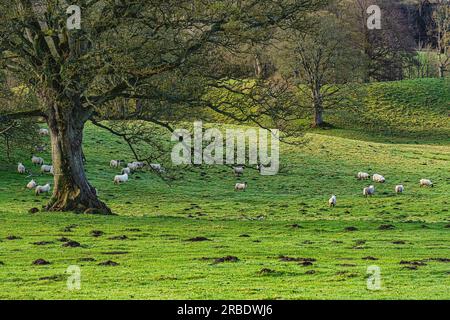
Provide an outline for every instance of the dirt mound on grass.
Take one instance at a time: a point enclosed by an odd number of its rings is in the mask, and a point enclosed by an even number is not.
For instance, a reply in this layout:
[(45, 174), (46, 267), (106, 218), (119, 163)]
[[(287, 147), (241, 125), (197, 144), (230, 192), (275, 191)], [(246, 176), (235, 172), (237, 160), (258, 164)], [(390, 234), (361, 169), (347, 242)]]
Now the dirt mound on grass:
[(50, 262), (45, 260), (46, 259), (38, 259), (36, 260), (31, 264), (36, 265), (47, 265), (51, 264)]
[(185, 241), (192, 242), (198, 242), (207, 241), (211, 241), (211, 240), (205, 237), (199, 236), (201, 237), (196, 237), (188, 239)]
[(109, 260), (102, 262), (97, 265), (101, 266), (118, 266), (119, 264), (119, 263)]

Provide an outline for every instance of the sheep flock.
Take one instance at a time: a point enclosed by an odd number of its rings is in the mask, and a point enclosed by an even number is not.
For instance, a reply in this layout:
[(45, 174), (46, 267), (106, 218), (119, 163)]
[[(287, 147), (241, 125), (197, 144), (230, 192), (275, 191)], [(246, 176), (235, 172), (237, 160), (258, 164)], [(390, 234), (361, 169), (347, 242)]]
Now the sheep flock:
[[(120, 174), (115, 175), (111, 182), (118, 185), (128, 182), (131, 175), (137, 171), (147, 168), (158, 174), (164, 174), (166, 171), (162, 164), (156, 163), (146, 163), (142, 161), (135, 161), (127, 163), (123, 160), (112, 159), (108, 165), (112, 168), (120, 170)], [(382, 184), (386, 183), (386, 178), (377, 172), (372, 175), (366, 172), (358, 172), (356, 175), (357, 180), (364, 181), (372, 180), (374, 184), (363, 187), (362, 194), (366, 198), (374, 196), (376, 192), (375, 184)], [(40, 171), (41, 175), (46, 174), (54, 175), (54, 167), (50, 164), (46, 164), (43, 158), (32, 154), (31, 161), (32, 166), (40, 166)], [(51, 184), (39, 185), (34, 178), (26, 184), (26, 189), (33, 190), (36, 195), (50, 193), (51, 189)], [(245, 165), (238, 165), (233, 168), (233, 173), (236, 177), (240, 177), (244, 175)], [(23, 162), (19, 162), (17, 166), (17, 172), (23, 175), (29, 172), (29, 177), (34, 175), (24, 166)], [(244, 191), (249, 188), (247, 182), (239, 182), (234, 185), (234, 191)], [(420, 187), (434, 187), (433, 182), (429, 179), (420, 179), (419, 184)], [(405, 192), (405, 186), (402, 184), (396, 184), (393, 189), (395, 194), (401, 194)], [(328, 200), (329, 207), (337, 207), (337, 195), (333, 194)], [(39, 129), (38, 134), (42, 136), (49, 136), (49, 129)], [(255, 168), (259, 173), (264, 168), (262, 164), (258, 164)], [(37, 146), (35, 151), (42, 152), (46, 148)]]

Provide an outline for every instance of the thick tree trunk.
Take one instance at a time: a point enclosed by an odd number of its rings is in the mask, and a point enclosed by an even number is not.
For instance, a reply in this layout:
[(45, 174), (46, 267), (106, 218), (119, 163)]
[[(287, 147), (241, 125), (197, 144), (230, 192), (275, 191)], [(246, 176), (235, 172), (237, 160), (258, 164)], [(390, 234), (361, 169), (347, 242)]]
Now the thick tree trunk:
[(439, 68), (439, 76), (440, 78), (444, 78), (445, 76), (445, 67), (444, 65), (440, 65)]
[(84, 169), (82, 143), (84, 125), (88, 117), (86, 111), (82, 110), (81, 106), (76, 106), (72, 107), (68, 106), (62, 107), (55, 106), (50, 112), (48, 116), (48, 123), (51, 135), (52, 151), (52, 158), (54, 170), (54, 182), (53, 195), (51, 200), (47, 207), (48, 211), (70, 211), (105, 214), (111, 214), (111, 210), (103, 202), (99, 200), (96, 194), (96, 190), (91, 186), (87, 180)]
[(313, 93), (313, 103), (314, 117), (314, 121), (312, 127), (319, 127), (323, 126), (324, 123), (323, 118), (323, 101), (319, 86), (312, 89)]
[(324, 123), (323, 118), (323, 111), (322, 107), (318, 106), (315, 106), (314, 121), (313, 127), (321, 127), (323, 124)]

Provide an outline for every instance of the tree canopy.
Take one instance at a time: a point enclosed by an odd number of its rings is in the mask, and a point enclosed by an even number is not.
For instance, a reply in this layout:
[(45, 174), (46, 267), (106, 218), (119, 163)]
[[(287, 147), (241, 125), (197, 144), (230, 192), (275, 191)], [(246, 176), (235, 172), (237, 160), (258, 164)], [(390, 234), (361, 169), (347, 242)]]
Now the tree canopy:
[[(261, 115), (282, 118), (279, 104), (274, 103), (274, 95), (286, 92), (262, 81), (253, 81), (253, 90), (243, 90), (241, 83), (230, 80), (249, 76), (242, 66), (257, 45), (270, 42), (276, 30), (302, 25), (307, 28), (307, 15), (328, 1), (318, 0), (229, 0), (215, 1), (193, 0), (86, 0), (76, 2), (81, 10), (81, 29), (67, 29), (67, 2), (55, 0), (27, 0), (7, 1), (1, 0), (0, 5), (0, 71), (5, 79), (25, 87), (28, 101), (35, 102), (2, 108), (0, 112), (11, 117), (44, 116), (51, 131), (53, 164), (55, 168), (55, 187), (49, 210), (79, 210), (94, 209), (104, 213), (110, 212), (107, 206), (97, 199), (94, 188), (88, 183), (84, 171), (82, 158), (82, 133), (86, 121), (140, 119), (168, 128), (172, 122), (190, 119), (206, 108), (241, 121), (256, 121)], [(244, 108), (228, 103), (215, 103), (206, 98), (210, 88), (218, 88), (246, 96), (254, 103), (255, 108)], [(4, 80), (1, 86), (9, 88)]]

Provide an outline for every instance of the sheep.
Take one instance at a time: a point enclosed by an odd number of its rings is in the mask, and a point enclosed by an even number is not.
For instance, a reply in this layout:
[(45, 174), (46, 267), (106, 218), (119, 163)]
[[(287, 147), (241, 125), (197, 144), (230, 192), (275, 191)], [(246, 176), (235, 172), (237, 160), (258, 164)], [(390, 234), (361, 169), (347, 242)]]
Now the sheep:
[(38, 152), (43, 152), (47, 149), (45, 148), (47, 147), (43, 146), (36, 145), (35, 147), (35, 151)]
[(240, 176), (243, 175), (244, 171), (244, 167), (242, 166), (237, 166), (233, 168), (233, 171), (236, 176)]
[(32, 180), (27, 184), (26, 188), (31, 190), (35, 188), (37, 185), (36, 181), (34, 180)]
[(427, 179), (421, 179), (420, 182), (420, 187), (434, 187), (434, 186), (431, 180)]
[(162, 166), (161, 164), (152, 163), (151, 165), (150, 163), (150, 168), (160, 173), (164, 172), (165, 170)]
[(398, 193), (403, 193), (404, 189), (404, 186), (402, 185), (399, 185), (395, 186), (395, 192)]
[(44, 128), (42, 128), (38, 130), (39, 134), (39, 135), (44, 136), (50, 135), (49, 134), (49, 130)]
[(375, 189), (373, 185), (370, 186), (363, 189), (363, 195), (367, 197), (369, 196), (373, 196), (375, 192)]
[(117, 184), (124, 183), (128, 181), (128, 174), (126, 173), (122, 175), (116, 175), (114, 178), (114, 184)]
[(141, 169), (145, 167), (145, 163), (144, 162), (136, 161), (132, 163), (139, 169)]
[(127, 167), (126, 168), (122, 168), (121, 173), (122, 175), (126, 173), (126, 174), (130, 175), (131, 173), (131, 169)]
[(366, 180), (370, 179), (370, 175), (368, 173), (362, 172), (358, 172), (357, 177), (358, 180)]
[(18, 165), (17, 170), (19, 174), (24, 174), (26, 173), (26, 169), (24, 165), (22, 163), (18, 163)]
[(383, 183), (385, 182), (385, 178), (382, 175), (378, 174), (374, 174), (373, 176), (373, 180), (374, 182)]
[(51, 188), (50, 184), (46, 184), (45, 186), (37, 186), (35, 190), (35, 195), (38, 196), (40, 194), (45, 193), (49, 193), (51, 189)]
[(119, 168), (119, 167), (121, 164), (121, 160), (111, 160), (110, 163), (110, 167), (113, 168)]
[(335, 207), (337, 203), (337, 199), (336, 195), (332, 195), (328, 202), (330, 207)]
[(127, 166), (129, 168), (133, 171), (135, 171), (139, 169), (141, 169), (145, 167), (145, 163), (143, 162), (133, 161), (135, 162), (128, 163)]
[(245, 189), (246, 189), (248, 185), (247, 182), (243, 182), (245, 183), (236, 183), (235, 186), (235, 191), (245, 191)]
[(44, 165), (44, 159), (40, 157), (32, 156), (32, 159), (31, 160), (34, 165)]
[(150, 167), (155, 170), (160, 170), (161, 168), (161, 164), (153, 163), (149, 165), (151, 166)]
[(138, 168), (138, 167), (135, 162), (131, 163), (128, 163), (127, 166), (132, 172), (137, 170)]
[(53, 166), (49, 165), (42, 165), (41, 168), (41, 173), (49, 173), (53, 174)]

